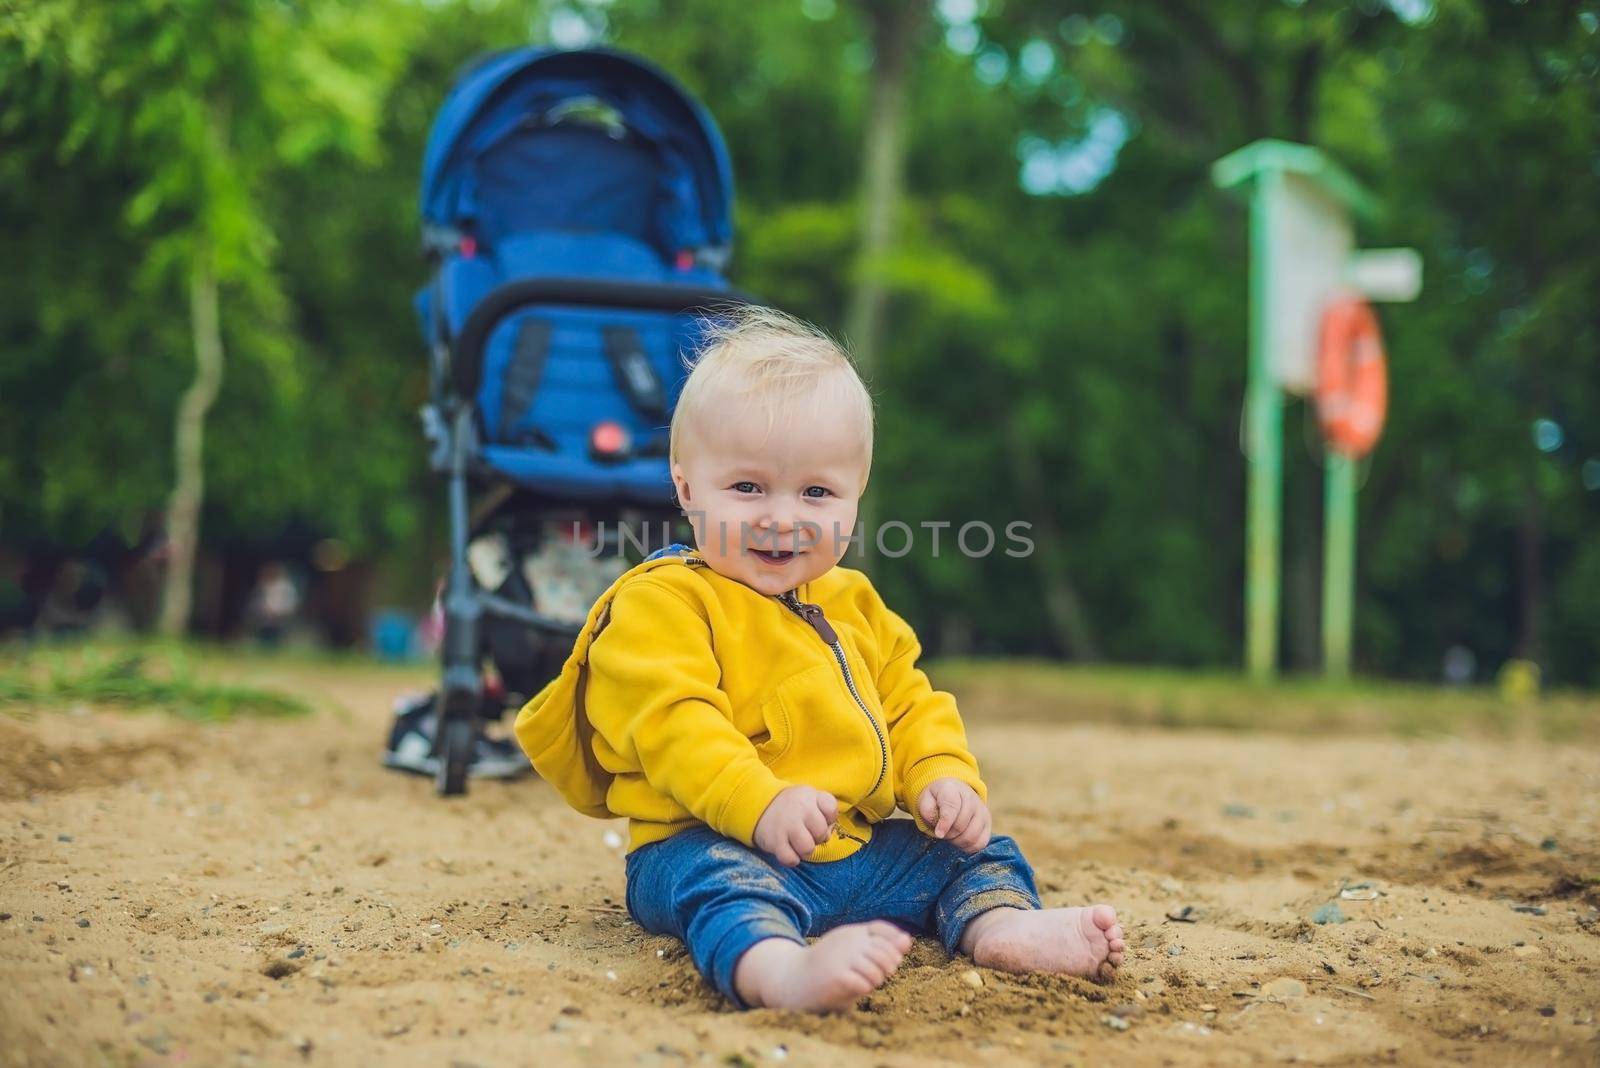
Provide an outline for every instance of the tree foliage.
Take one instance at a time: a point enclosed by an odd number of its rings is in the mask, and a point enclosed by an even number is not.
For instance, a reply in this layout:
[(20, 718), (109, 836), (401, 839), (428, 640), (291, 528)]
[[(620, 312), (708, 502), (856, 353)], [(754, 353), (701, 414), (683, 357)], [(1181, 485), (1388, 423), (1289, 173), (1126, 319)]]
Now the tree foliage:
[[(1054, 549), (1022, 559), (918, 553), (876, 565), (882, 584), (935, 649), (1059, 653), (1190, 664), (1235, 662), (1241, 633), (1243, 464), (1238, 445), (1245, 355), (1246, 235), (1242, 203), (1210, 187), (1210, 162), (1260, 135), (1317, 143), (1359, 175), (1388, 207), (1361, 242), (1419, 247), (1427, 264), (1422, 299), (1382, 310), (1394, 377), (1390, 428), (1362, 476), (1356, 658), (1369, 671), (1429, 677), (1450, 645), (1471, 647), (1487, 667), (1518, 653), (1540, 659), (1558, 680), (1600, 684), (1600, 255), (1600, 10), (1587, 3), (1492, 0), (1105, 0), (1095, 4), (945, 0), (919, 40), (908, 99), (905, 183), (892, 254), (875, 266), (891, 290), (874, 382), (881, 425), (874, 479), (884, 520), (1033, 522)], [(838, 330), (852, 299), (872, 38), (859, 5), (835, 0), (618, 0), (614, 3), (229, 0), (10, 1), (0, 34), (0, 216), (17, 266), (0, 298), (0, 520), (8, 545), (76, 544), (107, 527), (133, 532), (171, 486), (171, 415), (187, 378), (186, 243), (197, 229), (217, 238), (229, 365), (207, 443), (207, 543), (246, 545), (295, 524), (343, 539), (368, 558), (423, 564), (437, 551), (441, 497), (425, 475), (413, 414), (426, 378), (409, 299), (423, 272), (416, 254), (415, 190), (425, 132), (459, 64), (488, 46), (597, 38), (650, 56), (699, 94), (725, 129), (739, 180), (737, 282)], [(1292, 666), (1315, 659), (1321, 456), (1311, 416), (1293, 404), (1286, 426), (1285, 650)]]

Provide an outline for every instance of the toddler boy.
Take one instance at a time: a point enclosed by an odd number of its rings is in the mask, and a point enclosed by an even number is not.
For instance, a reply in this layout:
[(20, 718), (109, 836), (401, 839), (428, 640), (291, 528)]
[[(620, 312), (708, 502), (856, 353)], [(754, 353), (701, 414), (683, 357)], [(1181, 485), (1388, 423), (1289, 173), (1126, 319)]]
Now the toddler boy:
[[(934, 689), (917, 663), (921, 646), (909, 625), (885, 605), (864, 573), (840, 566), (869, 474), (873, 440), (872, 399), (846, 354), (825, 335), (778, 312), (751, 308), (718, 323), (684, 385), (671, 426), (670, 466), (680, 505), (694, 522), (696, 547), (672, 545), (626, 572), (596, 603), (563, 672), (520, 711), (515, 731), (536, 769), (576, 807), (594, 816), (630, 818), (626, 907), (645, 929), (683, 939), (702, 974), (736, 1004), (820, 1011), (842, 1009), (886, 982), (912, 944), (907, 930), (930, 934), (984, 966), (1016, 972), (1051, 971), (1109, 980), (1124, 959), (1124, 934), (1110, 906), (1042, 909), (1030, 867), (1010, 837), (992, 836), (986, 791), (951, 694)], [(914, 818), (890, 819), (898, 807)]]

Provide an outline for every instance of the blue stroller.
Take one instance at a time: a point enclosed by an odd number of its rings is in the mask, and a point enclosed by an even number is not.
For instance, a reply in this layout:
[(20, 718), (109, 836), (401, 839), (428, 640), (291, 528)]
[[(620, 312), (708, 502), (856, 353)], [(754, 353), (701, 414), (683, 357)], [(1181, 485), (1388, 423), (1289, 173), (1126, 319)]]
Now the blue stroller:
[[(649, 552), (653, 526), (667, 539), (678, 514), (666, 457), (670, 416), (707, 313), (743, 301), (722, 276), (730, 255), (732, 175), (724, 143), (710, 115), (665, 74), (637, 58), (609, 50), (556, 51), (526, 47), (482, 57), (463, 71), (436, 119), (426, 151), (422, 188), (423, 239), (434, 277), (416, 298), (431, 356), (431, 400), (422, 412), (434, 470), (447, 477), (451, 560), (443, 591), (442, 686), (434, 699), (426, 765), (442, 795), (463, 794), (485, 722), (524, 700), (558, 672), (594, 597), (626, 566), (623, 531), (644, 530), (634, 547)], [(561, 524), (605, 535), (566, 558), (592, 570), (587, 588), (570, 573), (539, 572), (563, 546), (556, 532)], [(578, 587), (590, 592), (559, 612), (551, 605)], [(484, 660), (495, 668), (486, 693)]]

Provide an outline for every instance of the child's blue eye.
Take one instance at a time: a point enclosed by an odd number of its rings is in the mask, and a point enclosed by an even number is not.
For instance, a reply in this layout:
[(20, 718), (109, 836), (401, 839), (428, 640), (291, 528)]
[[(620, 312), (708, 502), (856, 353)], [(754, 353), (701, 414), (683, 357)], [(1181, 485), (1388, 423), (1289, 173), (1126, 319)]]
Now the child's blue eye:
[(743, 493), (752, 493), (757, 491), (756, 483), (749, 481), (742, 481), (734, 484), (733, 488), (738, 492)]
[(830, 495), (830, 491), (826, 488), (818, 485), (814, 485), (806, 488), (804, 495), (809, 497), (818, 498), (824, 497)]

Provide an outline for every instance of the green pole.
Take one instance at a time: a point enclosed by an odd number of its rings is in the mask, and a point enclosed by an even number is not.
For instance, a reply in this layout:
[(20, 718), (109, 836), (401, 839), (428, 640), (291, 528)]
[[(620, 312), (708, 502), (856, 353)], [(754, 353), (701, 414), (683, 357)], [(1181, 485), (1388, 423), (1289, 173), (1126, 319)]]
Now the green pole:
[(1268, 170), (1258, 175), (1251, 195), (1251, 231), (1249, 353), (1246, 405), (1246, 444), (1248, 471), (1246, 590), (1246, 665), (1251, 678), (1264, 681), (1272, 677), (1276, 669), (1279, 613), (1280, 522), (1282, 487), (1282, 396), (1270, 372), (1269, 353), (1272, 265), (1268, 263), (1270, 202), (1283, 178), (1280, 172)]
[(1325, 476), (1324, 580), (1322, 620), (1325, 676), (1331, 679), (1342, 680), (1349, 676), (1353, 607), (1356, 516), (1356, 460), (1342, 453), (1330, 450), (1327, 455)]

